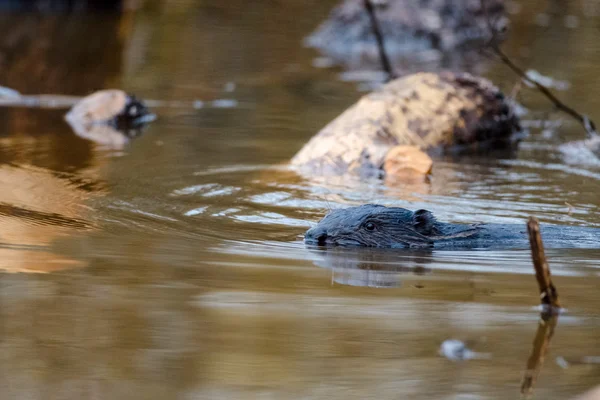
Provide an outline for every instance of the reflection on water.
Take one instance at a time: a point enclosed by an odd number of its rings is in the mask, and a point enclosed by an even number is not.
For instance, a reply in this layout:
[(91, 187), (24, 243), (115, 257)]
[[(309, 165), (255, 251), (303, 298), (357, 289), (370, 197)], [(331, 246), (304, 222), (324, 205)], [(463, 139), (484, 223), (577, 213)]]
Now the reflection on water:
[[(528, 284), (521, 284), (507, 293), (512, 277), (490, 280), (483, 274), (446, 281), (435, 290), (415, 287), (381, 290), (329, 286), (329, 281), (316, 271), (304, 268), (264, 271), (233, 267), (215, 271), (177, 259), (179, 268), (162, 266), (164, 262), (138, 252), (139, 257), (116, 260), (103, 256), (91, 268), (49, 279), (39, 276), (11, 275), (2, 280), (3, 378), (11, 398), (26, 396), (42, 399), (48, 391), (59, 397), (126, 397), (128, 392), (145, 399), (178, 396), (185, 398), (255, 398), (259, 396), (290, 398), (313, 396), (320, 398), (420, 397), (443, 398), (449, 393), (496, 398), (512, 398), (519, 390), (523, 368), (530, 354), (538, 317), (534, 309), (520, 304), (536, 304)], [(550, 351), (568, 357), (579, 354), (586, 342), (590, 352), (597, 346), (597, 321), (570, 299), (571, 313), (559, 326)], [(598, 376), (593, 370), (566, 373), (548, 358), (535, 392), (544, 398), (555, 398), (595, 384)], [(490, 358), (456, 364), (438, 357), (439, 344), (450, 337), (469, 341), (476, 352), (490, 353)], [(144, 275), (127, 267), (132, 262), (145, 262)], [(559, 281), (566, 297), (571, 294), (569, 282)], [(140, 243), (128, 242), (135, 249), (140, 249)], [(271, 283), (265, 284), (265, 271)]]
[(83, 265), (82, 261), (51, 254), (49, 247), (51, 243), (62, 237), (75, 236), (91, 229), (94, 225), (87, 220), (90, 209), (84, 204), (91, 194), (75, 182), (69, 181), (69, 174), (54, 175), (43, 169), (37, 169), (30, 167), (3, 165), (0, 169), (0, 184), (8, 190), (0, 191), (0, 220), (1, 260), (0, 269), (5, 269), (11, 272), (26, 271), (48, 272), (59, 269)]
[(401, 286), (400, 276), (408, 274), (423, 275), (432, 271), (425, 266), (432, 262), (431, 252), (406, 252), (388, 251), (381, 249), (348, 249), (335, 248), (331, 249), (316, 249), (311, 252), (315, 257), (315, 265), (332, 269), (332, 281), (346, 285), (372, 287), (396, 287)]
[[(236, 98), (232, 108), (156, 108), (159, 119), (139, 138), (118, 151), (75, 136), (58, 110), (0, 109), (0, 268), (7, 271), (0, 276), (0, 398), (276, 399), (325, 398), (505, 399), (518, 397), (538, 326), (538, 296), (528, 251), (395, 252), (378, 250), (306, 249), (301, 235), (331, 208), (373, 202), (413, 209), (428, 208), (444, 221), (521, 223), (532, 214), (549, 223), (600, 226), (597, 195), (600, 190), (600, 170), (595, 163), (565, 164), (558, 144), (583, 138), (580, 127), (569, 122), (541, 125), (537, 116), (529, 113), (531, 133), (514, 157), (446, 158), (436, 162), (431, 183), (402, 185), (344, 178), (333, 181), (299, 176), (284, 164), (310, 136), (359, 97), (354, 84), (338, 80), (338, 70), (312, 68), (313, 51), (302, 47), (302, 40), (327, 14), (334, 1), (240, 2), (178, 2), (121, 17), (4, 15), (0, 43), (0, 84), (27, 93), (87, 94), (94, 90), (117, 86), (142, 97), (166, 102)], [(561, 316), (535, 384), (534, 396), (546, 399), (566, 399), (597, 384), (598, 364), (575, 362), (599, 356), (600, 252), (592, 249), (546, 251), (567, 313)], [(513, 33), (503, 46), (523, 64), (571, 85), (560, 97), (599, 121), (596, 76), (597, 17), (584, 17), (570, 2), (561, 13), (579, 17), (577, 29), (564, 26), (562, 16), (546, 10), (548, 2), (540, 0), (513, 9)], [(449, 339), (461, 341), (474, 351), (490, 357), (454, 362), (439, 355), (440, 345)], [(489, 75), (507, 91), (515, 80), (502, 66), (491, 64)], [(546, 102), (523, 89), (522, 100), (529, 109), (546, 109)], [(549, 13), (548, 27), (536, 26), (536, 14)]]

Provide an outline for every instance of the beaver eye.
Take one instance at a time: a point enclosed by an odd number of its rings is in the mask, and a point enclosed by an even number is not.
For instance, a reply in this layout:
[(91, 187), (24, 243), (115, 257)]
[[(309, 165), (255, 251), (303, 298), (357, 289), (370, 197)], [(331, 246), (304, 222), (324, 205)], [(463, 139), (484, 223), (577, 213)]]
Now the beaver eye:
[(373, 231), (375, 228), (375, 224), (371, 222), (369, 222), (365, 224), (365, 228), (370, 231)]

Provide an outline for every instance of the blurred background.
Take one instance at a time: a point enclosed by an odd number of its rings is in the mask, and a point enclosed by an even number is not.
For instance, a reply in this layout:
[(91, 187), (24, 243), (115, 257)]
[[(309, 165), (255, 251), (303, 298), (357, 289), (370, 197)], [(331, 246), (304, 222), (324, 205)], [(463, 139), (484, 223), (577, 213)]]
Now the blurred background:
[[(579, 124), (555, 111), (544, 97), (522, 85), (515, 74), (480, 48), (461, 43), (483, 20), (463, 12), (470, 0), (410, 2), (425, 25), (394, 29), (417, 18), (391, 18), (391, 31), (385, 31), (397, 72), (464, 70), (488, 77), (507, 94), (514, 93), (527, 112), (521, 119), (528, 135), (514, 155), (499, 157), (444, 157), (436, 160), (431, 182), (391, 185), (378, 181), (301, 177), (287, 167), (288, 160), (321, 128), (381, 82), (382, 76), (372, 50), (373, 38), (359, 28), (367, 16), (356, 1), (349, 5), (344, 23), (311, 40), (338, 4), (333, 0), (177, 0), (151, 1), (5, 0), (0, 2), (0, 84), (26, 95), (49, 94), (84, 96), (100, 89), (119, 88), (146, 100), (158, 118), (124, 148), (115, 149), (76, 136), (63, 118), (66, 110), (0, 106), (0, 398), (4, 399), (343, 399), (505, 399), (518, 398), (539, 322), (538, 295), (528, 250), (399, 252), (364, 250), (346, 251), (306, 249), (301, 235), (331, 208), (372, 202), (414, 209), (428, 208), (442, 221), (522, 223), (531, 214), (548, 223), (599, 227), (600, 163), (593, 154), (565, 144), (586, 138)], [(517, 64), (545, 75), (560, 99), (599, 122), (600, 0), (504, 0), (496, 12), (509, 23), (502, 48)], [(534, 399), (568, 399), (599, 383), (600, 250), (546, 250), (566, 313), (560, 317), (534, 388)], [(456, 338), (487, 357), (454, 362), (438, 352), (442, 342)]]

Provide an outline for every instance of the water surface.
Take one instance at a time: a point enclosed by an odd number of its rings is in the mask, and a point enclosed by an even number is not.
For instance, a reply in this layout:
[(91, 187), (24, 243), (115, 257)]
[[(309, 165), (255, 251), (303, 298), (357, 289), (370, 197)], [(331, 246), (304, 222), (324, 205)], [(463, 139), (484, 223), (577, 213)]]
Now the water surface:
[[(122, 87), (142, 97), (164, 101), (204, 101), (204, 107), (155, 107), (159, 119), (125, 149), (111, 149), (76, 137), (62, 119), (62, 110), (0, 108), (0, 269), (0, 393), (2, 398), (279, 399), (320, 398), (516, 399), (538, 326), (538, 296), (528, 249), (505, 251), (454, 251), (408, 252), (307, 249), (301, 242), (303, 232), (329, 209), (369, 202), (413, 208), (428, 208), (444, 221), (523, 223), (531, 214), (548, 223), (599, 227), (600, 163), (588, 154), (564, 154), (558, 145), (584, 137), (579, 125), (554, 113), (544, 99), (524, 89), (519, 99), (532, 111), (523, 118), (530, 133), (514, 157), (438, 159), (431, 183), (386, 186), (380, 182), (299, 177), (285, 163), (312, 135), (359, 97), (361, 85), (340, 79), (341, 70), (314, 68), (315, 52), (302, 47), (302, 39), (328, 14), (332, 1), (180, 2), (121, 16), (3, 15), (2, 19), (0, 83), (26, 93), (85, 94), (104, 87)], [(559, 95), (599, 122), (597, 16), (585, 16), (577, 1), (556, 11), (547, 1), (514, 2), (511, 35), (504, 47), (518, 62), (571, 85)], [(582, 362), (586, 356), (599, 356), (600, 250), (547, 250), (566, 313), (560, 317), (535, 388), (536, 398), (565, 399), (598, 384), (600, 365)], [(459, 339), (490, 358), (455, 363), (437, 354), (445, 339)], [(504, 67), (489, 60), (481, 69), (508, 93), (518, 80)], [(556, 362), (558, 356), (569, 361), (568, 369)]]

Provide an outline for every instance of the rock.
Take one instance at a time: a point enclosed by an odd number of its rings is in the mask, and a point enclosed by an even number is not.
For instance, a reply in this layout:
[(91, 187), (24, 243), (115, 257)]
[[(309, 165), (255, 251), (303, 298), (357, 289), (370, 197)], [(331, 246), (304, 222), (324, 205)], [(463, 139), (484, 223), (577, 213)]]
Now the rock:
[[(506, 28), (508, 21), (505, 15), (505, 9), (503, 0), (487, 0), (485, 12), (481, 6), (481, 0), (432, 0), (416, 1), (396, 0), (372, 1), (375, 6), (375, 10), (383, 37), (387, 53), (393, 61), (405, 56), (432, 61), (431, 51), (440, 53), (437, 58), (443, 54), (454, 56), (457, 49), (476, 48), (491, 38), (487, 19), (493, 22), (497, 29)], [(317, 48), (325, 55), (337, 62), (350, 67), (369, 65), (379, 65), (379, 56), (369, 17), (365, 9), (363, 0), (344, 0), (332, 11), (328, 19), (319, 26), (305, 41), (307, 46)]]
[[(467, 74), (441, 73), (418, 73), (395, 80), (385, 85), (380, 89), (365, 96), (316, 134), (291, 160), (291, 164), (304, 173), (320, 175), (339, 175), (350, 173), (362, 176), (382, 176), (389, 172), (403, 170), (404, 160), (409, 148), (398, 149), (391, 153), (391, 149), (397, 146), (409, 146), (433, 154), (443, 152), (471, 151), (515, 146), (521, 128), (512, 107), (499, 90), (487, 80)], [(427, 158), (420, 154), (411, 169), (428, 173)], [(392, 160), (394, 153), (401, 158), (397, 161)]]
[(120, 90), (103, 90), (94, 93), (84, 98), (73, 106), (70, 111), (66, 114), (65, 118), (77, 135), (96, 142), (120, 148), (132, 137), (139, 135), (141, 128), (147, 123), (155, 119), (155, 117), (140, 100)]

